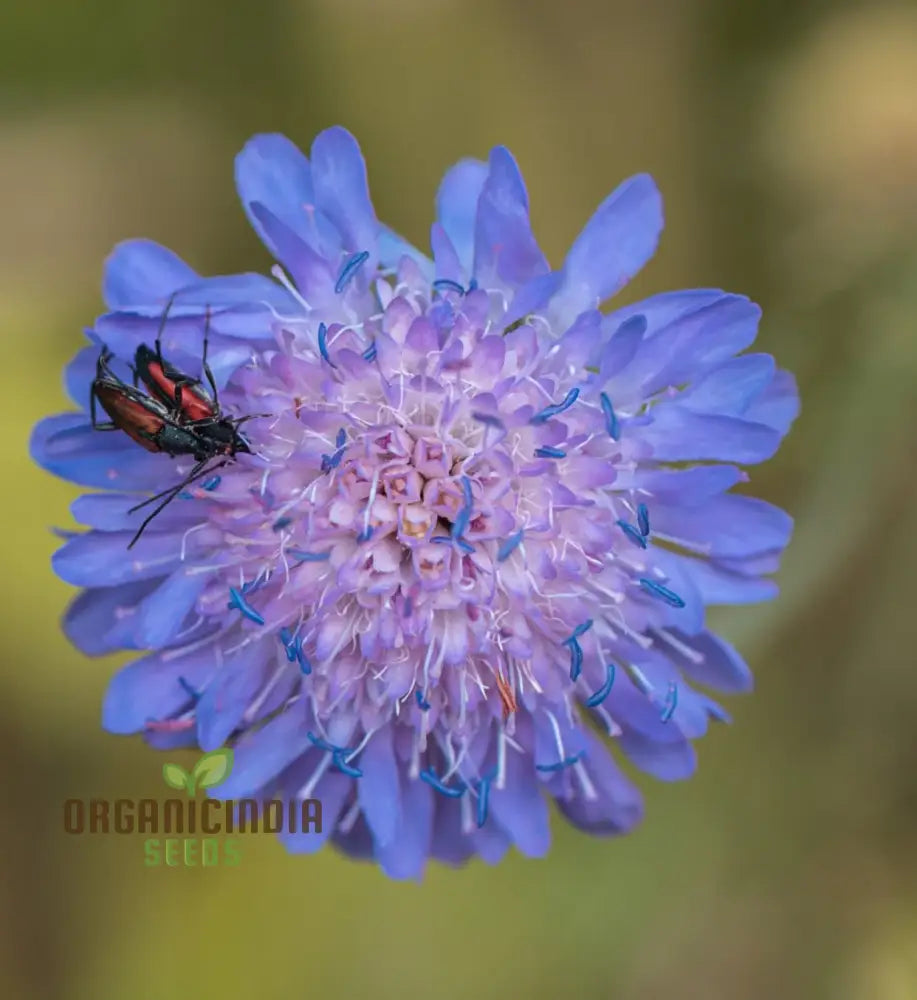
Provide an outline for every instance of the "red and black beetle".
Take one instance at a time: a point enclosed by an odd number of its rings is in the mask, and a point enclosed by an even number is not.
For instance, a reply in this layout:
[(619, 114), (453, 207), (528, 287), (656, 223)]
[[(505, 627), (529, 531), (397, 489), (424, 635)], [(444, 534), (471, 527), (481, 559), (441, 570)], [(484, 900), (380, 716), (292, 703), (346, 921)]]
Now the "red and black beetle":
[(135, 387), (139, 379), (152, 396), (167, 408), (176, 424), (193, 430), (196, 434), (209, 440), (221, 453), (232, 456), (239, 452), (249, 452), (250, 448), (245, 440), (238, 432), (238, 426), (253, 416), (232, 419), (223, 416), (219, 404), (218, 390), (207, 360), (210, 313), (208, 308), (205, 322), (203, 346), (202, 368), (211, 391), (206, 390), (201, 380), (180, 371), (163, 358), (161, 347), (161, 337), (172, 303), (170, 299), (163, 316), (155, 342), (155, 351), (143, 343), (137, 348), (134, 361)]
[[(131, 513), (159, 500), (163, 500), (142, 523), (128, 546), (132, 548), (149, 523), (187, 486), (202, 476), (226, 464), (240, 452), (251, 452), (248, 444), (239, 434), (237, 428), (244, 418), (233, 420), (221, 416), (214, 405), (212, 416), (193, 422), (184, 422), (180, 411), (124, 382), (110, 368), (111, 352), (104, 348), (98, 358), (96, 376), (91, 386), (90, 412), (93, 429), (104, 431), (122, 431), (148, 451), (165, 453), (172, 457), (190, 454), (195, 460), (195, 465), (181, 482), (151, 497), (130, 509)], [(100, 423), (97, 418), (96, 400), (111, 419), (109, 423)], [(162, 371), (170, 371), (185, 380), (185, 376), (168, 366)], [(214, 459), (223, 459), (215, 465), (207, 465)]]

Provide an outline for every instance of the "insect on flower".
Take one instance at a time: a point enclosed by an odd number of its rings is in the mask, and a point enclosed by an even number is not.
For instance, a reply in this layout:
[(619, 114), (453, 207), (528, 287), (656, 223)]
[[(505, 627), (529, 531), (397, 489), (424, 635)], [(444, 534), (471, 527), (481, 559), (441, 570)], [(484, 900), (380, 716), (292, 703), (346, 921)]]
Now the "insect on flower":
[[(250, 452), (249, 445), (238, 432), (238, 425), (253, 417), (227, 418), (221, 415), (215, 383), (206, 359), (207, 336), (205, 331), (204, 352), (204, 371), (213, 391), (213, 398), (208, 395), (198, 380), (183, 373), (163, 359), (158, 336), (155, 353), (143, 344), (136, 351), (135, 374), (154, 394), (149, 395), (119, 378), (110, 367), (112, 353), (105, 349), (100, 353), (90, 395), (90, 414), (93, 429), (101, 431), (121, 430), (148, 451), (165, 453), (172, 457), (192, 455), (196, 463), (183, 480), (130, 509), (130, 514), (159, 500), (163, 501), (143, 521), (127, 548), (132, 548), (150, 522), (188, 485), (232, 460), (236, 454)], [(109, 423), (100, 423), (97, 418), (96, 400), (111, 418)], [(212, 460), (221, 458), (215, 465), (208, 465)]]

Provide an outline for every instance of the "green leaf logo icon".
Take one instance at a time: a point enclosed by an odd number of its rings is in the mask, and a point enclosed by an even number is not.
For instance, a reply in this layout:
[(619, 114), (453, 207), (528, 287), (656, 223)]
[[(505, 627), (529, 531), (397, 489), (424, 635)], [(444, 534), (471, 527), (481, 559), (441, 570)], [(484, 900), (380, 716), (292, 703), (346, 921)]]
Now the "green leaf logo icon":
[(202, 755), (194, 766), (192, 773), (192, 779), (197, 787), (206, 788), (217, 786), (227, 778), (233, 766), (233, 749), (224, 748)]
[(188, 790), (189, 795), (193, 794), (192, 778), (180, 765), (173, 763), (165, 763), (163, 766), (163, 778), (165, 782), (169, 787), (180, 790)]

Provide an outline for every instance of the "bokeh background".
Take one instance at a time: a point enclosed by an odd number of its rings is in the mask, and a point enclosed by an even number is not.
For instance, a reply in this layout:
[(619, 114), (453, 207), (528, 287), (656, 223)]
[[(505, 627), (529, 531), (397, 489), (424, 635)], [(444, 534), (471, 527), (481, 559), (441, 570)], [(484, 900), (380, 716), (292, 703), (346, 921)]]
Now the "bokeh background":
[[(917, 995), (917, 582), (917, 9), (911, 4), (778, 0), (390, 0), (164, 0), (148, 3), (5, 0), (0, 38), (0, 293), (3, 490), (0, 494), (0, 757), (0, 995), (7, 998), (162, 1000), (175, 997), (590, 998), (913, 1000)], [(99, 702), (118, 658), (89, 661), (66, 646), (57, 622), (72, 592), (52, 576), (48, 561), (76, 490), (31, 467), (26, 450), (31, 425), (66, 406), (59, 373), (99, 308), (101, 261), (117, 239), (145, 234), (174, 248), (204, 273), (266, 268), (269, 263), (234, 198), (231, 158), (252, 132), (281, 129), (307, 148), (316, 131), (336, 122), (348, 126), (364, 145), (378, 216), (425, 247), (435, 188), (450, 162), (507, 143), (527, 176), (535, 228), (555, 264), (600, 199), (630, 172), (651, 170), (666, 196), (667, 230), (658, 258), (625, 293), (628, 300), (671, 287), (717, 286), (749, 294), (766, 307), (759, 345), (799, 375), (804, 412), (779, 456), (752, 476), (757, 493), (788, 508), (798, 520), (775, 604), (715, 616), (727, 636), (744, 650), (759, 679), (756, 694), (729, 704), (737, 722), (703, 739), (696, 779), (668, 787), (643, 778), (649, 812), (641, 831), (623, 841), (593, 841), (555, 822), (556, 846), (547, 860), (431, 869), (422, 885), (389, 883), (376, 869), (324, 854), (290, 859), (272, 839), (248, 840), (238, 869), (145, 869), (139, 837), (66, 838), (60, 808), (65, 797), (160, 795), (162, 757), (140, 743), (101, 732)]]

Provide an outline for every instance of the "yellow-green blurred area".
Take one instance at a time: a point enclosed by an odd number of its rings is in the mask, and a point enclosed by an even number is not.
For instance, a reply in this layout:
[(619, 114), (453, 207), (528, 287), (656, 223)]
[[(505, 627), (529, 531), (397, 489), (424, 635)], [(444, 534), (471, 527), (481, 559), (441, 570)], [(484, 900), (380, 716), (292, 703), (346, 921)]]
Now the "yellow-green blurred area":
[[(911, 4), (776, 0), (330, 0), (36, 3), (5, 0), (0, 35), (0, 282), (2, 435), (0, 738), (4, 795), (0, 796), (0, 997), (78, 1000), (155, 1000), (247, 996), (263, 998), (708, 998), (712, 1000), (913, 1000), (917, 995), (917, 503), (917, 9)], [(378, 216), (425, 248), (436, 185), (452, 161), (506, 143), (526, 174), (536, 233), (555, 266), (595, 206), (626, 175), (648, 169), (666, 196), (667, 228), (658, 257), (625, 293), (625, 301), (674, 287), (715, 286), (748, 294), (765, 306), (758, 347), (798, 374), (804, 411), (779, 456), (751, 476), (754, 492), (789, 509), (798, 521), (774, 604), (715, 614), (723, 633), (742, 648), (758, 677), (755, 695), (727, 702), (736, 720), (700, 741), (698, 776), (677, 786), (640, 778), (648, 800), (645, 824), (626, 840), (592, 840), (554, 819), (555, 845), (547, 860), (430, 869), (422, 884), (400, 884), (328, 850), (315, 857), (289, 857), (271, 837), (248, 838), (238, 868), (144, 868), (141, 837), (66, 837), (60, 813), (66, 797), (163, 795), (160, 753), (100, 730), (101, 695), (121, 659), (89, 660), (67, 646), (58, 621), (73, 591), (51, 575), (52, 525), (71, 526), (67, 507), (78, 491), (33, 467), (26, 452), (32, 424), (67, 407), (60, 374), (101, 305), (101, 262), (116, 240), (143, 235), (169, 245), (204, 273), (268, 269), (269, 259), (246, 224), (232, 185), (232, 157), (254, 131), (283, 131), (307, 148), (316, 131), (340, 122), (361, 140)]]

